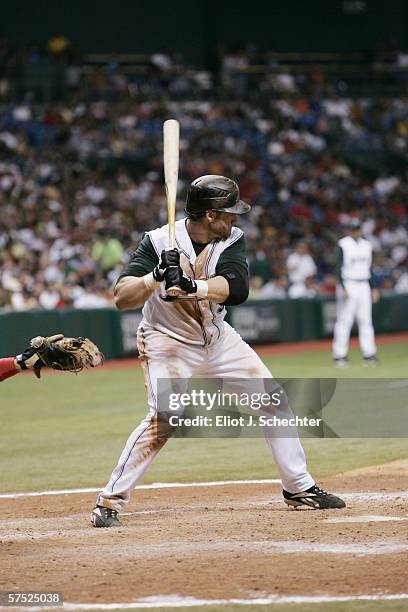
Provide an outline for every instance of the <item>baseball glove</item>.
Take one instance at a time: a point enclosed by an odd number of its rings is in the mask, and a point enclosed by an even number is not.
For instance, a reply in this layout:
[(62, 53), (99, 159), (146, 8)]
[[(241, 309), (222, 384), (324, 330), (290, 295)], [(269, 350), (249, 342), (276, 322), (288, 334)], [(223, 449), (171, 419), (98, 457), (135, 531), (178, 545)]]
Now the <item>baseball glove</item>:
[(97, 345), (87, 338), (82, 337), (72, 338), (66, 338), (61, 334), (48, 337), (39, 336), (31, 340), (30, 344), (41, 361), (42, 364), (57, 370), (66, 371), (77, 373), (86, 368), (102, 365), (104, 357)]

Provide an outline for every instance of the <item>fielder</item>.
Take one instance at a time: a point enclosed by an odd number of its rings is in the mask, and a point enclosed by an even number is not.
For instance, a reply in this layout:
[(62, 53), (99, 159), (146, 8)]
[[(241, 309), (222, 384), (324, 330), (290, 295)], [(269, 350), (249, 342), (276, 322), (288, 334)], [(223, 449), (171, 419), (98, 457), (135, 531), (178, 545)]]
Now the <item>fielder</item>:
[(372, 321), (372, 302), (376, 302), (379, 298), (379, 291), (373, 288), (371, 268), (372, 262), (372, 247), (369, 241), (362, 237), (361, 225), (359, 219), (353, 219), (348, 227), (348, 235), (338, 240), (337, 255), (337, 268), (338, 286), (336, 292), (336, 304), (337, 318), (334, 329), (333, 347), (333, 358), (335, 367), (349, 367), (348, 354), (350, 334), (355, 319), (357, 320), (359, 335), (359, 341), (363, 357), (363, 365), (372, 367), (378, 365), (374, 332)]
[[(194, 377), (246, 379), (272, 378), (271, 374), (258, 356), (224, 320), (227, 305), (235, 305), (244, 302), (248, 295), (248, 270), (243, 232), (235, 226), (236, 216), (248, 212), (251, 207), (240, 200), (238, 186), (233, 180), (216, 174), (197, 178), (189, 188), (185, 210), (187, 217), (175, 223), (176, 249), (168, 251), (168, 226), (164, 226), (147, 233), (137, 248), (115, 287), (115, 304), (121, 310), (143, 307), (143, 319), (138, 329), (138, 347), (145, 377), (149, 409), (147, 416), (131, 434), (108, 482), (99, 495), (91, 516), (94, 527), (111, 527), (121, 525), (117, 515), (129, 501), (131, 493), (167, 440), (157, 435), (158, 421), (156, 399), (158, 378), (187, 378)], [(282, 480), (284, 501), (291, 506), (305, 505), (315, 508), (341, 508), (346, 505), (341, 499), (318, 488), (307, 469), (305, 455), (298, 437), (287, 438), (267, 437), (266, 440), (278, 468)], [(174, 299), (168, 301), (162, 300), (166, 288), (177, 286), (192, 300)]]

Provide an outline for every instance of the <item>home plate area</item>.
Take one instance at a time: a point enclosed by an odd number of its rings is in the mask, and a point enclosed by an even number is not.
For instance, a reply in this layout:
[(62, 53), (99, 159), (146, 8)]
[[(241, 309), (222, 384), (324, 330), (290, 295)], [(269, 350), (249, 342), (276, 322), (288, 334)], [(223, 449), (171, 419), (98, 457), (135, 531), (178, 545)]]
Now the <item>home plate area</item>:
[(379, 599), (408, 599), (406, 577), (408, 573), (408, 495), (402, 462), (395, 462), (386, 468), (358, 470), (318, 483), (345, 498), (347, 505), (345, 509), (324, 511), (288, 509), (283, 503), (279, 485), (275, 483), (243, 482), (208, 486), (204, 483), (185, 487), (143, 488), (136, 492), (132, 502), (123, 517), (123, 527), (111, 529), (95, 529), (90, 525), (89, 516), (95, 497), (94, 493), (72, 493), (0, 499), (2, 521), (0, 531), (3, 571), (0, 581), (0, 590), (61, 591), (67, 604), (66, 609), (78, 609), (94, 604), (101, 609), (113, 608), (107, 604), (118, 604), (118, 608), (206, 606), (211, 600), (219, 605), (247, 603), (257, 605), (290, 602), (348, 601), (360, 598)]

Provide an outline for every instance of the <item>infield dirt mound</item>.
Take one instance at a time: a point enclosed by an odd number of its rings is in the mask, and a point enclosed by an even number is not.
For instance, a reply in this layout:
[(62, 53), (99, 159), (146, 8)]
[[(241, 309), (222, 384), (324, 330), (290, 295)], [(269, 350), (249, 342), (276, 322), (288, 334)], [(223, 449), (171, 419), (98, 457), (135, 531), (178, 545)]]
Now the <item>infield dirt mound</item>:
[(123, 528), (100, 530), (90, 527), (89, 515), (95, 495), (81, 494), (0, 500), (2, 516), (1, 532), (2, 566), (7, 568), (0, 580), (0, 590), (62, 590), (65, 600), (95, 602), (124, 602), (143, 597), (176, 595), (212, 598), (255, 597), (263, 594), (314, 595), (397, 594), (405, 591), (408, 571), (408, 524), (405, 462), (399, 462), (340, 475), (320, 484), (335, 492), (346, 494), (347, 508), (335, 511), (289, 510), (283, 505), (278, 485), (227, 485), (215, 488), (152, 489), (138, 491), (123, 520)]

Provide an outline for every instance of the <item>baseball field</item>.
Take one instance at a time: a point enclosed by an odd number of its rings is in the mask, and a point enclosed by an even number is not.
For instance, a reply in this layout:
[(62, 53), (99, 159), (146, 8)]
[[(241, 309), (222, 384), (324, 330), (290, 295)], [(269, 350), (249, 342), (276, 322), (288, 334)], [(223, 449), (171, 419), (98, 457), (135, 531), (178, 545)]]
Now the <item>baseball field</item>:
[[(136, 359), (106, 364), (103, 368), (78, 375), (45, 373), (39, 382), (31, 375), (21, 375), (4, 382), (1, 387), (2, 443), (0, 448), (1, 566), (0, 590), (61, 591), (68, 610), (141, 609), (277, 610), (281, 611), (404, 610), (408, 602), (408, 477), (408, 445), (405, 437), (382, 438), (304, 439), (310, 469), (320, 486), (345, 498), (347, 508), (333, 511), (290, 510), (283, 504), (276, 469), (262, 439), (170, 439), (125, 512), (121, 529), (97, 530), (90, 526), (89, 516), (97, 491), (109, 477), (128, 435), (147, 410), (142, 373)], [(362, 368), (356, 347), (350, 353), (351, 369), (334, 371), (327, 342), (262, 348), (259, 352), (276, 377), (406, 378), (407, 335), (380, 337), (379, 368)], [(384, 404), (384, 421), (390, 407)]]

